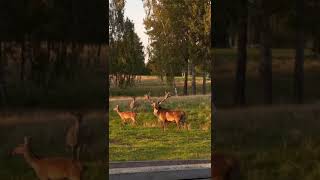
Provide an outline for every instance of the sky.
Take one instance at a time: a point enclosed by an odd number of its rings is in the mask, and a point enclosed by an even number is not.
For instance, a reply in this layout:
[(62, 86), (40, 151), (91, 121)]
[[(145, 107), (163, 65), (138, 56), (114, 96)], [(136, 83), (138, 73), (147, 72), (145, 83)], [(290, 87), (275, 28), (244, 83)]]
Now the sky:
[[(144, 27), (143, 20), (145, 16), (145, 11), (143, 7), (143, 3), (142, 0), (126, 0), (126, 2), (124, 14), (127, 17), (132, 21), (133, 21), (135, 27), (135, 31), (138, 35), (144, 46), (145, 54), (146, 54), (146, 48), (148, 44), (148, 37), (145, 33), (146, 31)], [(147, 61), (147, 57), (146, 55), (145, 61), (145, 62)]]

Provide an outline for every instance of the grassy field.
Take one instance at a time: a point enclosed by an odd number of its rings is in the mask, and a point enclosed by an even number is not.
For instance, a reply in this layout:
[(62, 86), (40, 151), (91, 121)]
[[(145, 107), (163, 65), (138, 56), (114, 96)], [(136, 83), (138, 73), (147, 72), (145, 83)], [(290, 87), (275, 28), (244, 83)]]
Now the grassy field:
[[(293, 82), (294, 60), (295, 52), (291, 49), (273, 49), (273, 58), (272, 62), (273, 76), (273, 97), (274, 103), (279, 104), (293, 103)], [(233, 102), (236, 59), (236, 53), (235, 49), (217, 49), (215, 52), (215, 62), (214, 79), (216, 98), (216, 105), (221, 107), (226, 106), (230, 106)], [(263, 95), (262, 82), (260, 81), (259, 70), (259, 65), (260, 57), (258, 49), (248, 49), (247, 79), (247, 83), (246, 92), (248, 105), (255, 105), (263, 103)], [(305, 63), (304, 67), (305, 71), (305, 86), (304, 84), (305, 92), (305, 101), (312, 104), (315, 100), (320, 99), (320, 85), (319, 81), (320, 77), (320, 62), (319, 58), (313, 57), (311, 52), (309, 50), (305, 50)]]
[(300, 179), (309, 180), (315, 180), (320, 178), (320, 137), (319, 131), (320, 121), (320, 86), (319, 82), (320, 76), (320, 60), (314, 57), (309, 50), (305, 50), (305, 105), (292, 105), (293, 99), (293, 80), (294, 58), (294, 50), (288, 49), (273, 49), (273, 56), (272, 64), (273, 72), (273, 83), (274, 105), (270, 106), (263, 106), (262, 86), (259, 75), (259, 60), (260, 58), (258, 49), (248, 49), (247, 82), (247, 87), (246, 91), (248, 103), (246, 107), (240, 108), (232, 107), (233, 99), (236, 51), (232, 49), (220, 49), (216, 51), (216, 61), (214, 82), (216, 89), (216, 96), (217, 114), (213, 125), (214, 149), (217, 151), (228, 152), (239, 157), (243, 174), (247, 180), (296, 180)]
[[(0, 175), (1, 179), (24, 180), (35, 180), (37, 179), (35, 174), (31, 168), (25, 161), (22, 156), (14, 156), (10, 155), (12, 149), (23, 142), (23, 136), (31, 136), (32, 140), (32, 149), (35, 154), (41, 157), (71, 157), (71, 153), (66, 151), (65, 144), (65, 140), (66, 130), (72, 122), (73, 117), (64, 111), (42, 110), (25, 110), (21, 111), (18, 110), (10, 112), (2, 113), (0, 115), (0, 164)], [(94, 140), (90, 146), (90, 151), (83, 153), (80, 157), (82, 161), (88, 169), (84, 174), (84, 179), (92, 180), (99, 179), (104, 179), (106, 175), (105, 170), (105, 123), (103, 111), (92, 111), (84, 117), (84, 121), (90, 128), (94, 130), (93, 138)]]
[(218, 151), (228, 152), (235, 155), (240, 158), (243, 173), (246, 180), (298, 180), (302, 179), (307, 180), (315, 180), (320, 178), (320, 132), (318, 127), (320, 127), (320, 108), (319, 104), (298, 105), (280, 105), (272, 107), (256, 107), (241, 109), (220, 109), (217, 113), (217, 121), (214, 121), (215, 150)]
[[(184, 110), (187, 114), (187, 121), (189, 129), (177, 130), (175, 124), (170, 124), (168, 129), (164, 132), (158, 123), (157, 118), (153, 115), (151, 106), (140, 97), (137, 99), (139, 106), (136, 111), (138, 113), (136, 126), (128, 125), (122, 127), (120, 118), (116, 112), (112, 110), (118, 103), (122, 111), (128, 110), (128, 103), (130, 99), (122, 97), (110, 97), (109, 124), (109, 161), (152, 160), (192, 159), (210, 159), (211, 155), (211, 138), (210, 95), (198, 95), (196, 96), (186, 96), (172, 97), (167, 100), (163, 107), (167, 108)], [(145, 93), (152, 87), (159, 86), (164, 90), (155, 92), (150, 89), (152, 95), (158, 93), (163, 95), (165, 87), (153, 78), (143, 81), (142, 86), (127, 90), (135, 95)], [(131, 95), (130, 93), (126, 94), (124, 89), (120, 92), (122, 96)], [(111, 89), (111, 93), (115, 91), (119, 92), (118, 89)]]
[[(124, 89), (119, 88), (111, 86), (109, 94), (110, 97), (121, 96), (142, 96), (148, 92), (148, 91), (152, 92), (153, 97), (154, 96), (161, 96), (163, 95), (165, 90), (169, 91), (174, 92), (173, 88), (172, 87), (167, 85), (165, 82), (161, 82), (159, 78), (155, 76), (142, 76), (142, 81), (137, 83), (136, 84), (135, 86)], [(183, 94), (184, 77), (175, 77), (178, 94), (181, 95)], [(202, 77), (196, 77), (196, 88), (197, 94), (201, 94), (202, 92)], [(211, 92), (211, 87), (210, 80), (207, 80), (206, 87), (207, 94)], [(191, 94), (191, 76), (189, 76), (188, 79), (188, 93)]]

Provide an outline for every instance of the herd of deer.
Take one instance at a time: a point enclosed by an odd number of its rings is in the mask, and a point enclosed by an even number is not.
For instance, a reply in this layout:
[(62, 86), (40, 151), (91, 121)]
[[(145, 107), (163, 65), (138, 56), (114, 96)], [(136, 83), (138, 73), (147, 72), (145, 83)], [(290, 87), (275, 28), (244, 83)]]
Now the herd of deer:
[(30, 148), (30, 137), (24, 137), (24, 143), (19, 145), (13, 149), (12, 154), (23, 155), (25, 160), (33, 169), (40, 180), (63, 179), (76, 180), (80, 180), (84, 170), (84, 167), (80, 161), (79, 152), (83, 149), (90, 143), (91, 139), (91, 131), (86, 126), (82, 124), (83, 117), (83, 113), (78, 112), (76, 113), (70, 113), (75, 116), (75, 120), (73, 124), (69, 128), (66, 134), (66, 144), (67, 148), (71, 148), (72, 154), (72, 158), (58, 157), (52, 157), (40, 158), (34, 155)]
[[(186, 125), (186, 113), (183, 111), (177, 110), (173, 110), (162, 108), (160, 105), (167, 100), (171, 96), (170, 92), (165, 92), (165, 94), (164, 98), (158, 101), (153, 101), (150, 96), (150, 92), (144, 96), (144, 99), (149, 102), (153, 109), (153, 113), (158, 119), (158, 123), (159, 121), (162, 125), (163, 130), (165, 130), (167, 126), (168, 125), (166, 124), (171, 122), (176, 123), (178, 130), (182, 126)], [(137, 113), (135, 112), (134, 111), (137, 106), (136, 99), (133, 97), (131, 102), (129, 103), (129, 107), (131, 111), (124, 112), (120, 112), (119, 105), (116, 105), (116, 106), (113, 110), (117, 112), (121, 119), (123, 125), (128, 122), (130, 121), (134, 124), (136, 124), (136, 119)]]
[[(67, 148), (71, 148), (72, 154), (72, 158), (58, 157), (52, 157), (40, 158), (34, 155), (30, 148), (30, 137), (24, 137), (24, 143), (17, 146), (12, 152), (12, 154), (24, 155), (23, 156), (25, 160), (34, 170), (37, 176), (40, 180), (59, 179), (80, 180), (84, 170), (84, 166), (80, 161), (80, 151), (90, 144), (92, 133), (89, 128), (83, 125), (83, 113), (78, 112), (76, 113), (71, 113), (75, 118), (74, 124), (70, 126), (66, 134), (66, 144)], [(212, 180), (233, 180), (240, 179), (240, 169), (238, 160), (234, 157), (225, 154), (217, 153), (212, 154)], [(150, 97), (150, 93), (144, 96), (147, 101), (151, 104), (154, 114), (162, 124), (163, 130), (165, 130), (166, 124), (169, 122), (175, 122), (180, 129), (180, 125), (185, 124), (186, 116), (185, 111), (171, 110), (163, 108), (159, 106), (171, 96), (169, 92), (165, 92), (164, 98), (159, 101), (153, 101)], [(137, 113), (133, 112), (137, 105), (135, 98), (133, 98), (129, 105), (131, 112), (120, 112), (118, 104), (114, 109), (122, 119), (122, 123), (126, 123), (130, 119), (135, 125)]]

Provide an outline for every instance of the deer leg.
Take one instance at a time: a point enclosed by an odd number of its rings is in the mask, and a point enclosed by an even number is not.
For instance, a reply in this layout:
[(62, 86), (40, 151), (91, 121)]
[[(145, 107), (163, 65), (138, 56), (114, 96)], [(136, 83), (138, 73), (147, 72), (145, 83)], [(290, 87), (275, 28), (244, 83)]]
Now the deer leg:
[(123, 119), (122, 118), (121, 126), (124, 127), (125, 123)]
[(164, 130), (168, 129), (167, 128), (168, 123), (165, 121), (164, 122)]
[(135, 118), (132, 118), (133, 125), (136, 125), (136, 121)]
[(179, 121), (176, 121), (177, 129), (179, 130), (180, 129), (180, 125)]
[(81, 160), (79, 159), (80, 157), (79, 158), (80, 155), (80, 151), (81, 149), (79, 145), (77, 148), (77, 160)]
[(164, 132), (165, 130), (165, 121), (162, 121), (162, 126)]
[(75, 153), (74, 146), (71, 146), (72, 159), (74, 160), (75, 158)]

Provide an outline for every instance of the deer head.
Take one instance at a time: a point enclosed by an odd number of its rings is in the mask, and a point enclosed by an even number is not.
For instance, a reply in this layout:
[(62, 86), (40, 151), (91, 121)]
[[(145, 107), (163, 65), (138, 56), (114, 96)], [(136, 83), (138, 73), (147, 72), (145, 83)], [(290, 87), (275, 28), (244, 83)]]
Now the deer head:
[(26, 154), (24, 153), (28, 152), (29, 148), (29, 142), (30, 138), (26, 136), (24, 138), (24, 142), (23, 144), (19, 144), (16, 148), (13, 149), (12, 153), (13, 155), (20, 154)]
[(149, 101), (152, 107), (154, 108), (158, 108), (159, 106), (160, 105), (164, 102), (170, 97), (171, 97), (171, 96), (170, 92), (166, 92), (165, 90), (165, 94), (164, 98), (158, 101), (155, 101), (151, 100), (150, 93), (150, 92), (144, 96), (145, 100)]
[(115, 105), (117, 106), (112, 110), (116, 111), (119, 111), (119, 105)]

